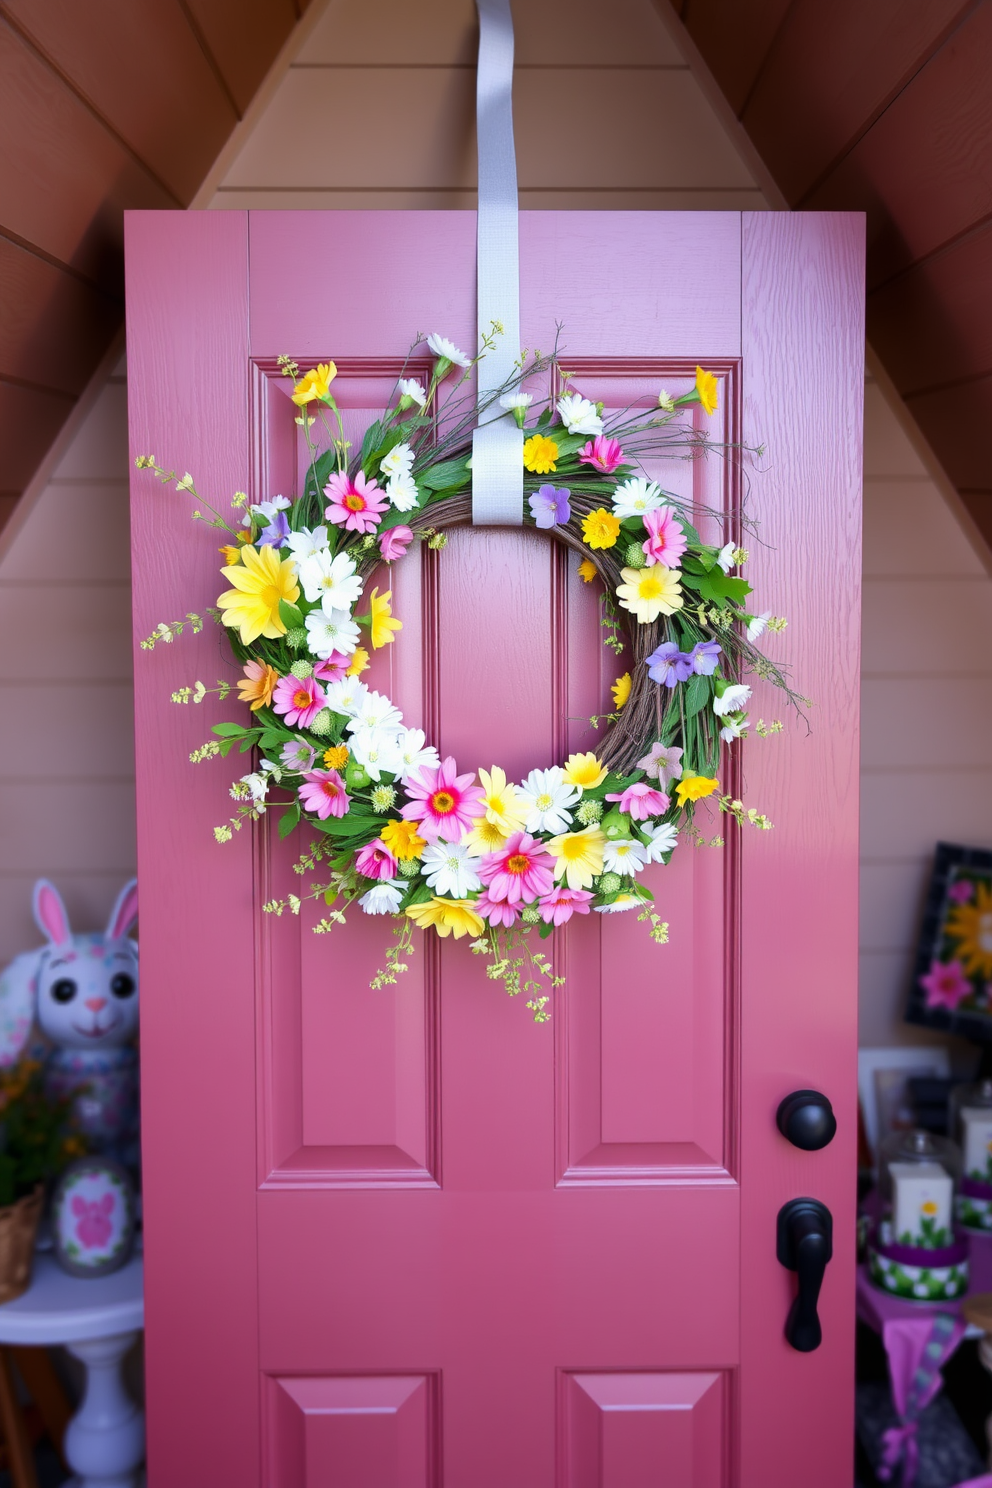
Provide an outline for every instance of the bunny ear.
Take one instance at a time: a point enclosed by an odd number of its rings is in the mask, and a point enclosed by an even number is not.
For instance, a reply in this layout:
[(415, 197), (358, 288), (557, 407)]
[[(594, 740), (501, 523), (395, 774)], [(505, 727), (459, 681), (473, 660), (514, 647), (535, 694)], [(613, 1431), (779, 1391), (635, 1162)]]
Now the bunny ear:
[(33, 910), (36, 923), (54, 945), (61, 946), (68, 944), (72, 938), (67, 911), (57, 890), (48, 880), (40, 879), (35, 884), (33, 894)]
[(110, 916), (106, 932), (106, 938), (111, 941), (123, 938), (136, 922), (138, 915), (137, 879), (132, 879), (122, 888)]

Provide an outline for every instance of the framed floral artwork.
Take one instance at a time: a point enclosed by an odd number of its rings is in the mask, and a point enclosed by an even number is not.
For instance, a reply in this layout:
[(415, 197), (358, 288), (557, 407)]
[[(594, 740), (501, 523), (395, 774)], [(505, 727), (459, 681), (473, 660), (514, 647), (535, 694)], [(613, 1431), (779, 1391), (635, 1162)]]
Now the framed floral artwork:
[(115, 1161), (101, 1157), (78, 1159), (64, 1171), (53, 1194), (51, 1219), (56, 1258), (63, 1269), (76, 1276), (95, 1277), (109, 1274), (126, 1264), (133, 1249), (135, 1229), (135, 1201), (133, 1184), (127, 1171)]
[(938, 842), (930, 885), (925, 903), (917, 956), (906, 1014), (907, 1021), (949, 1031), (979, 1042), (992, 1041), (992, 851)]

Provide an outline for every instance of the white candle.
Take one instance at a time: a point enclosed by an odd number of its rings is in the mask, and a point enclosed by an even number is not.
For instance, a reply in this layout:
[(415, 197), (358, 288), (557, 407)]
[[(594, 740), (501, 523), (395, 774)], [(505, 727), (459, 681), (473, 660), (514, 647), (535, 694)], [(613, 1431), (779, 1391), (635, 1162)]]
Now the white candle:
[(966, 1175), (988, 1183), (992, 1177), (992, 1108), (965, 1108), (960, 1112), (964, 1133), (964, 1167)]
[(952, 1239), (951, 1215), (953, 1182), (946, 1170), (937, 1162), (912, 1163), (898, 1162), (890, 1165), (893, 1188), (893, 1210), (894, 1238), (897, 1243), (935, 1248), (935, 1241), (939, 1238), (940, 1244), (949, 1244)]

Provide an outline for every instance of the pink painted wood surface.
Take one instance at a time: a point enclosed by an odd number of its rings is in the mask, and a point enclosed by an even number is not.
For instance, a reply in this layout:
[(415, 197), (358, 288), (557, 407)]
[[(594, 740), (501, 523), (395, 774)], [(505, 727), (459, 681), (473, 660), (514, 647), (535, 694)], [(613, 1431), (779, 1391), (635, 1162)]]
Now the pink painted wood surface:
[[(819, 705), (812, 742), (801, 729), (748, 749), (748, 794), (779, 823), (774, 833), (719, 854), (686, 848), (652, 877), (673, 941), (657, 949), (630, 918), (591, 916), (555, 941), (568, 981), (543, 1029), (487, 979), (465, 945), (420, 939), (408, 977), (377, 994), (366, 983), (382, 958), (383, 928), (366, 919), (314, 938), (305, 918), (261, 916), (262, 901), (292, 885), (293, 843), (212, 844), (210, 828), (222, 815), (230, 763), (185, 764), (214, 715), (167, 702), (176, 684), (229, 667), (214, 630), (138, 659), (146, 973), (154, 992), (145, 1048), (151, 1278), (152, 1488), (223, 1481), (184, 1449), (182, 1479), (172, 1476), (177, 1438), (237, 1443), (241, 1482), (445, 1485), (449, 1488), (630, 1488), (660, 1480), (688, 1488), (792, 1488), (794, 1461), (773, 1454), (787, 1399), (790, 1432), (820, 1441), (845, 1409), (853, 1280), (844, 1257), (853, 1118), (854, 791), (857, 563), (851, 502), (860, 428), (850, 400), (861, 369), (854, 237), (847, 219), (767, 218), (783, 236), (761, 244), (762, 219), (745, 219), (750, 260), (741, 278), (741, 218), (732, 214), (526, 214), (521, 219), (524, 342), (549, 346), (556, 318), (584, 390), (615, 404), (690, 379), (697, 358), (718, 368), (724, 386), (717, 433), (736, 439), (741, 392), (772, 465), (755, 479), (755, 507), (778, 546), (753, 564), (795, 623), (779, 646)], [(290, 492), (299, 478), (292, 412), (272, 363), (278, 354), (338, 359), (345, 417), (360, 429), (415, 333), (437, 327), (465, 346), (473, 342), (473, 214), (285, 213), (178, 217), (133, 223), (131, 336), (144, 386), (132, 404), (134, 446), (195, 472), (202, 491)], [(498, 761), (518, 773), (588, 741), (588, 724), (622, 665), (601, 647), (594, 599), (568, 559), (533, 533), (456, 532), (442, 554), (412, 555), (389, 575), (405, 629), (371, 676), (468, 769)], [(218, 580), (210, 535), (188, 524), (175, 500), (146, 479), (135, 482), (137, 631), (212, 601)], [(800, 1358), (781, 1341), (791, 1282), (774, 1260), (774, 1212), (786, 1196), (821, 1196), (838, 1217), (837, 1255), (825, 1289), (825, 1349)], [(842, 1124), (835, 1147), (810, 1158), (788, 1150), (772, 1124), (776, 1102), (798, 1084), (828, 1089)], [(663, 479), (688, 497), (732, 507), (740, 491), (725, 462), (665, 466)], [(810, 1488), (838, 1488), (833, 1448), (805, 1463)], [(827, 585), (808, 564), (828, 543), (836, 564)], [(208, 1242), (188, 1219), (203, 1203), (212, 1223)], [(320, 264), (304, 283), (286, 265)], [(783, 371), (798, 365), (803, 404)]]

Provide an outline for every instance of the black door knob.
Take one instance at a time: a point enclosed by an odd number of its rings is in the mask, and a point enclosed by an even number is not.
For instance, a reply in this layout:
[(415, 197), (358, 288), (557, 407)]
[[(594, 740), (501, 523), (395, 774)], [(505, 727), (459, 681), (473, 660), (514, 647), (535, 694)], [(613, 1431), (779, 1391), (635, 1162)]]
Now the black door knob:
[(802, 1150), (811, 1151), (819, 1150), (829, 1144), (836, 1132), (837, 1124), (830, 1102), (825, 1096), (815, 1090), (799, 1090), (785, 1097), (779, 1105), (776, 1116), (776, 1123), (781, 1133), (794, 1145)]
[(832, 1257), (832, 1216), (824, 1204), (812, 1198), (799, 1198), (786, 1203), (779, 1212), (777, 1222), (777, 1258), (783, 1266), (796, 1272), (798, 1277), (798, 1291), (789, 1312), (785, 1327), (785, 1336), (792, 1347), (801, 1352), (810, 1352), (819, 1347), (822, 1340), (822, 1331), (817, 1312), (817, 1303), (826, 1265)]

